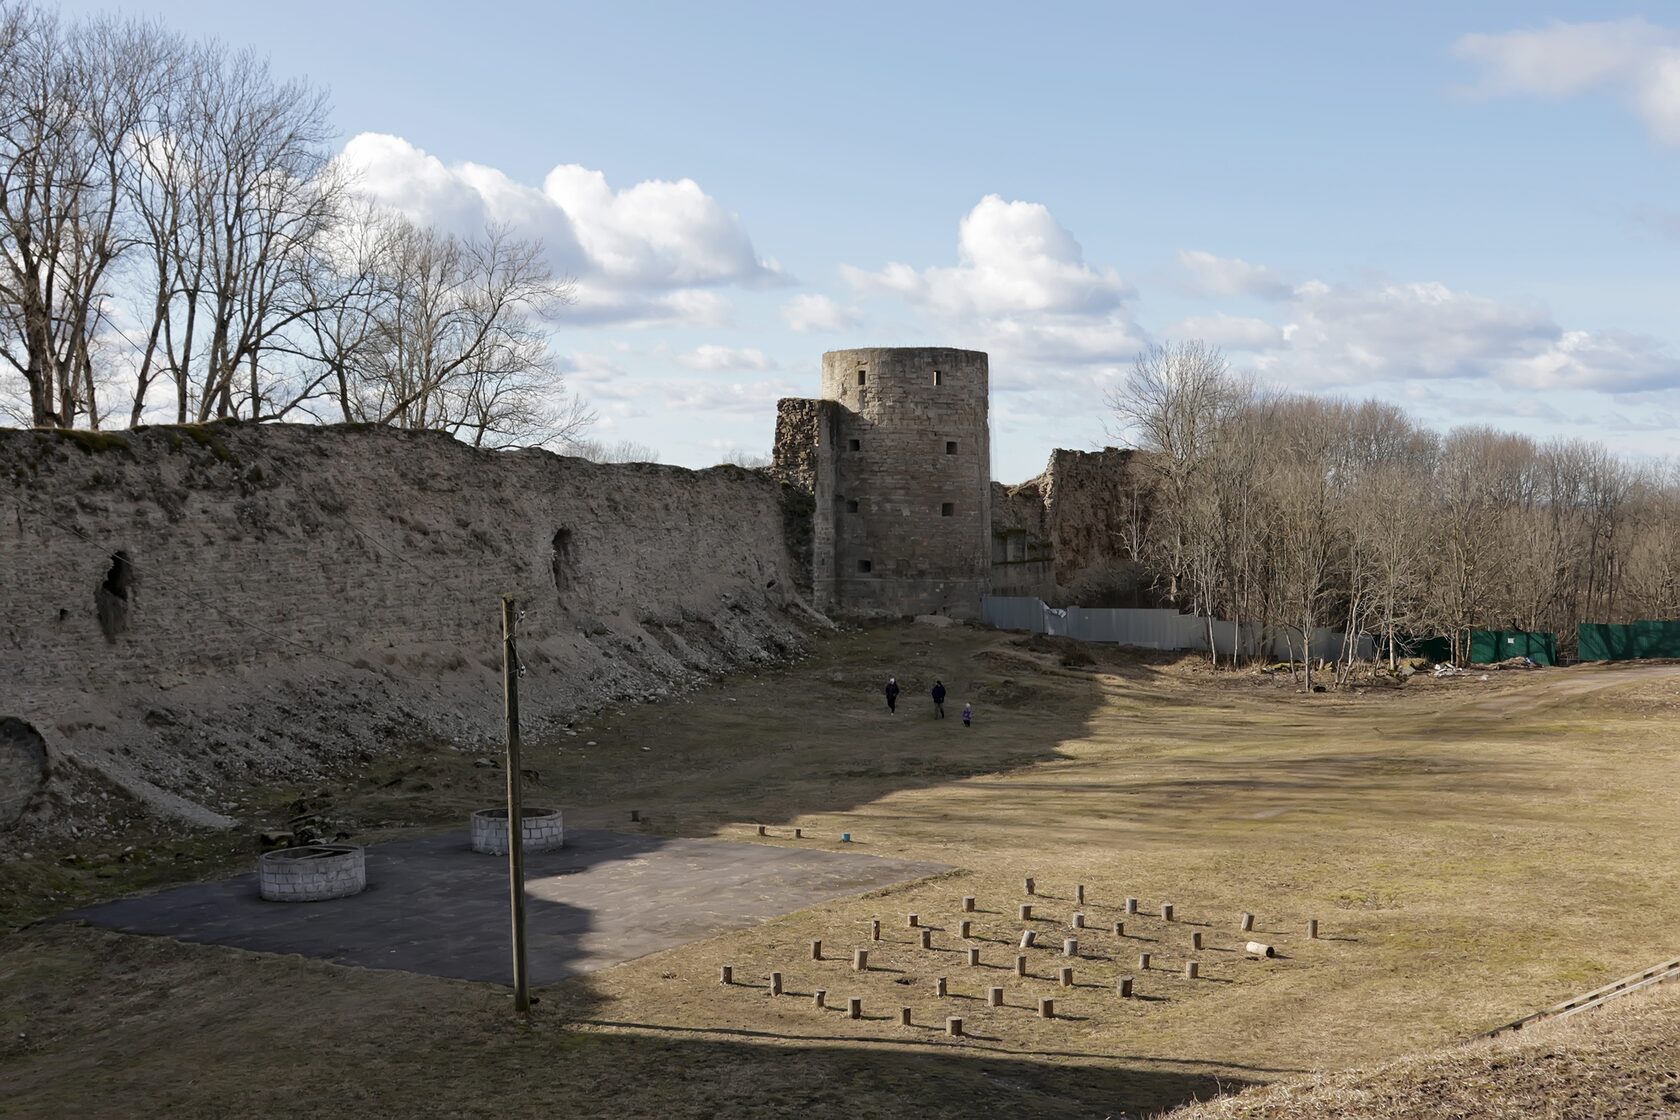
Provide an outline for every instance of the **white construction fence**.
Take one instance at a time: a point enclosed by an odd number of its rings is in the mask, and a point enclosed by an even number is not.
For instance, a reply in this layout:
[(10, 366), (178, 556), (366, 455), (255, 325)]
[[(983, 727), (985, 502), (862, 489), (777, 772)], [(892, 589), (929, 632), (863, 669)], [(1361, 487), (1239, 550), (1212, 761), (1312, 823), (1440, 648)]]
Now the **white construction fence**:
[[(1207, 617), (1181, 613), (1173, 609), (1050, 607), (1035, 597), (986, 596), (981, 602), (984, 621), (994, 627), (1158, 650), (1208, 651), (1210, 627)], [(1300, 629), (1272, 629), (1268, 642), (1259, 624), (1243, 624), (1239, 650), (1243, 656), (1257, 656), (1265, 645), (1265, 655), (1278, 660), (1302, 656), (1302, 637)], [(1344, 655), (1344, 633), (1320, 627), (1313, 632), (1310, 656), (1334, 660)], [(1237, 623), (1213, 619), (1210, 633), (1220, 654), (1229, 654), (1238, 640)], [(1371, 658), (1375, 650), (1371, 636), (1360, 634), (1357, 641), (1356, 657)]]

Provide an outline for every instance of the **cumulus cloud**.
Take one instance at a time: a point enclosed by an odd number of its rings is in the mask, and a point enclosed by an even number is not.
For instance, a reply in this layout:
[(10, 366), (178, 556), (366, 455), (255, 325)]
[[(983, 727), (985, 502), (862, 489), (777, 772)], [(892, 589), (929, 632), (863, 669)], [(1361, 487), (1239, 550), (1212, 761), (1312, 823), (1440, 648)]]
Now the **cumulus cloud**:
[[(1250, 351), (1255, 370), (1291, 386), (1354, 388), (1370, 383), (1427, 380), (1487, 381), (1523, 390), (1583, 389), (1624, 394), (1680, 386), (1680, 355), (1665, 341), (1629, 332), (1564, 329), (1545, 308), (1496, 300), (1435, 283), (1376, 282), (1341, 285), (1312, 281), (1299, 285), (1283, 307), (1284, 319), (1274, 336), (1261, 331), (1254, 320), (1228, 320), (1245, 326), (1227, 334), (1222, 344), (1235, 351)], [(1242, 342), (1240, 336), (1246, 329), (1260, 345)]]
[(540, 187), (519, 182), (497, 169), (469, 162), (450, 165), (399, 137), (366, 132), (349, 140), (338, 159), (362, 192), (412, 219), (463, 235), (480, 233), (487, 224), (505, 224), (523, 236), (542, 238), (555, 270), (577, 278), (580, 300), (571, 317), (588, 321), (715, 323), (726, 315), (727, 301), (713, 289), (729, 286), (762, 287), (783, 283), (787, 279), (775, 263), (759, 257), (741, 221), (689, 179), (646, 181), (615, 190), (602, 172), (575, 165), (559, 165), (549, 172)]
[(1286, 298), (1292, 293), (1292, 286), (1273, 270), (1238, 258), (1221, 257), (1203, 250), (1185, 250), (1178, 253), (1178, 262), (1190, 290), (1197, 294), (1216, 297), (1251, 296), (1273, 300)]
[(959, 223), (958, 265), (918, 270), (896, 261), (875, 273), (844, 265), (842, 274), (861, 291), (894, 294), (944, 315), (1004, 315), (1030, 313), (1090, 315), (1118, 309), (1131, 291), (1112, 270), (1093, 270), (1085, 261), (1079, 244), (1042, 203), (1007, 201), (995, 194), (984, 197)]
[(1165, 332), (1167, 337), (1179, 339), (1198, 339), (1223, 349), (1253, 351), (1261, 351), (1275, 348), (1283, 344), (1283, 332), (1280, 327), (1257, 318), (1239, 317), (1218, 312), (1211, 315), (1191, 316), (1179, 321)]
[(1454, 56), (1480, 69), (1479, 80), (1469, 88), (1472, 93), (1491, 96), (1522, 95), (1558, 98), (1605, 90), (1619, 95), (1659, 142), (1680, 145), (1680, 32), (1636, 17), (1612, 21), (1571, 23), (1555, 21), (1542, 28), (1464, 35), (1452, 46)]
[(754, 347), (734, 348), (712, 344), (704, 344), (678, 357), (677, 362), (684, 367), (707, 372), (752, 370), (762, 371), (774, 368), (775, 364), (761, 349)]
[(856, 326), (859, 320), (856, 311), (844, 308), (829, 296), (818, 294), (801, 294), (792, 298), (781, 309), (784, 320), (793, 331), (800, 333), (833, 333), (848, 330)]
[(1147, 340), (1129, 313), (1132, 290), (1113, 269), (1096, 268), (1086, 262), (1080, 245), (1043, 204), (986, 195), (959, 221), (956, 265), (921, 268), (896, 261), (874, 271), (842, 265), (842, 274), (861, 295), (897, 297), (930, 317), (946, 335), (989, 351), (994, 359), (994, 387), (1006, 391), (1046, 372), (1069, 367), (1107, 366), (1130, 361)]

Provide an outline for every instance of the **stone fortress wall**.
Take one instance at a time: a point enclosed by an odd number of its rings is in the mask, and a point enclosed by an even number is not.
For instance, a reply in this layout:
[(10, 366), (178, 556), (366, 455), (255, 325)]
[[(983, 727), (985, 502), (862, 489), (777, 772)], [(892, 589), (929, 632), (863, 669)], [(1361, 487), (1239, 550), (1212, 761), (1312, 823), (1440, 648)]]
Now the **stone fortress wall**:
[[(542, 451), (482, 452), (443, 435), (345, 426), (216, 424), (115, 433), (0, 431), (0, 716), (25, 721), (44, 738), (49, 774), (67, 798), (76, 779), (117, 788), (170, 815), (216, 824), (224, 786), (307, 780), (334, 764), (368, 759), (394, 735), (485, 741), (500, 735), (500, 595), (514, 593), (527, 613), (521, 627), (522, 711), (532, 728), (623, 698), (645, 701), (734, 666), (783, 660), (803, 644), (799, 621), (812, 617), (798, 595), (785, 537), (786, 489), (761, 473), (735, 467), (603, 466)], [(27, 735), (3, 740), (14, 771), (42, 783)]]

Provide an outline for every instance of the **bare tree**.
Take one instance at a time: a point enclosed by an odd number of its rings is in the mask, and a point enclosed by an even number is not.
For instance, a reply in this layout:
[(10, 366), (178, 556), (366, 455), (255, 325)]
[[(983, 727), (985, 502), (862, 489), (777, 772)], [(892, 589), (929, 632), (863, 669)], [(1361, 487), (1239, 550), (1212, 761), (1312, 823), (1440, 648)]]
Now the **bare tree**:
[(104, 325), (106, 284), (116, 262), (133, 243), (123, 204), (132, 146), (170, 77), (175, 41), (150, 25), (110, 19), (71, 24), (25, 4), (0, 5), (0, 313), (7, 327), (0, 354), (25, 380), (31, 424), (66, 427), (83, 417), (96, 428), (101, 420), (93, 362), (94, 338)]
[(384, 295), (364, 357), (357, 361), (359, 394), (354, 406), (362, 419), (404, 427), (442, 429), (483, 447), (517, 443), (562, 446), (580, 434), (594, 418), (580, 401), (566, 396), (549, 348), (546, 324), (559, 308), (572, 300), (572, 282), (553, 276), (540, 242), (518, 239), (504, 228), (491, 227), (481, 237), (464, 239), (399, 221), (379, 272)]

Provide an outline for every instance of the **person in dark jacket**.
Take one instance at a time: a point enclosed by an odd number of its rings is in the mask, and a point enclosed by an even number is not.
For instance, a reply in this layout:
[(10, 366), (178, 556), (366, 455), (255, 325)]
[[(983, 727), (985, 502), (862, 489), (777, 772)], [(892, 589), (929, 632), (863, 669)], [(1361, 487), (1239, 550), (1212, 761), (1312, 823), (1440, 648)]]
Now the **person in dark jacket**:
[(946, 688), (941, 681), (936, 680), (931, 692), (932, 699), (935, 707), (936, 718), (944, 718), (943, 704), (946, 697)]
[(889, 713), (894, 713), (896, 710), (896, 701), (900, 691), (900, 688), (895, 678), (889, 678), (884, 690)]

